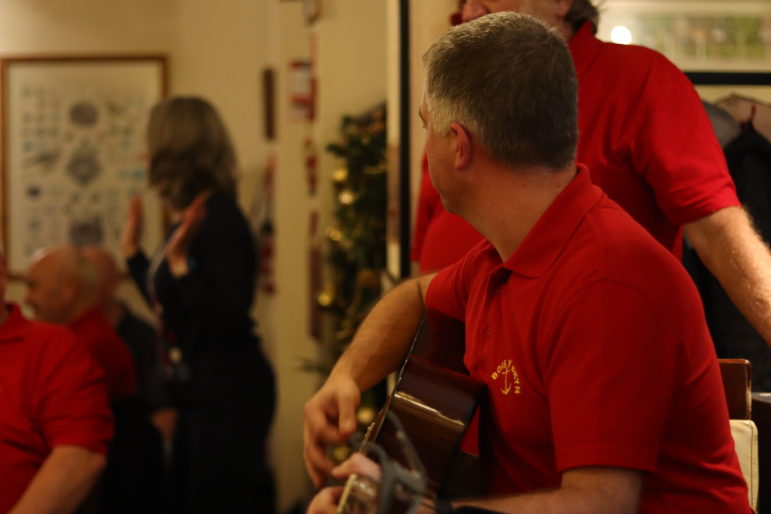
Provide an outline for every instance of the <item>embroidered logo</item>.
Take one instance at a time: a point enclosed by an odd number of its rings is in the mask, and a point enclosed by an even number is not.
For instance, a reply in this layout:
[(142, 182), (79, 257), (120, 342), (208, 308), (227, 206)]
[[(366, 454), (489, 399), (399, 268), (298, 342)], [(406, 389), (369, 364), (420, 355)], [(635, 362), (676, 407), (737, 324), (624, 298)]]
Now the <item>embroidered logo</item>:
[(517, 372), (510, 359), (501, 362), (491, 376), (494, 381), (502, 377), (502, 381), (498, 383), (501, 385), (500, 391), (505, 395), (509, 395), (510, 393), (517, 394), (521, 394), (520, 384), (520, 380)]

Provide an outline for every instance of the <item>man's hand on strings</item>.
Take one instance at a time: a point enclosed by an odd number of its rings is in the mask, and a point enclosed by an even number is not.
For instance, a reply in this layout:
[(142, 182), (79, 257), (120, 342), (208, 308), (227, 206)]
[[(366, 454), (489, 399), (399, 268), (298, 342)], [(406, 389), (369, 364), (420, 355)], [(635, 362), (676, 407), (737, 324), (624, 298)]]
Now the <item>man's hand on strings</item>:
[(333, 470), (334, 464), (327, 458), (326, 449), (328, 445), (343, 443), (357, 429), (356, 412), (360, 399), (360, 391), (354, 380), (348, 377), (332, 375), (324, 385), (306, 404), (304, 410), (304, 458), (306, 468), (315, 486), (319, 488)]
[[(341, 480), (345, 480), (352, 474), (356, 474), (359, 476), (365, 476), (379, 482), (381, 475), (381, 470), (378, 464), (359, 453), (355, 453), (350, 458), (331, 470), (331, 475), (335, 478)], [(343, 486), (335, 486), (322, 489), (313, 499), (308, 509), (308, 514), (333, 514), (337, 512), (343, 490)]]

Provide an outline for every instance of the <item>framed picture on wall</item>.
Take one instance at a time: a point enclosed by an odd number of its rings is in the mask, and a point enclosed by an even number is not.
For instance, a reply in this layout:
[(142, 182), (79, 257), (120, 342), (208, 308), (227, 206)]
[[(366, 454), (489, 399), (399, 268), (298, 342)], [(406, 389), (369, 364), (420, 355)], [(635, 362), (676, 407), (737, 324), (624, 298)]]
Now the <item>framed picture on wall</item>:
[(12, 277), (23, 273), (32, 254), (41, 247), (70, 243), (82, 246), (103, 245), (117, 254), (119, 237), (131, 197), (141, 193), (145, 200), (144, 246), (151, 250), (161, 242), (163, 217), (158, 203), (145, 192), (145, 132), (148, 115), (153, 104), (165, 96), (167, 91), (167, 62), (165, 56), (33, 56), (0, 58), (0, 76), (2, 120), (2, 226), (8, 270)]
[(680, 0), (657, 1), (643, 0), (607, 0), (602, 5), (598, 38), (619, 43), (642, 45), (660, 51), (683, 70), (711, 72), (720, 71), (765, 71), (771, 68), (771, 3), (766, 0), (744, 0), (731, 2)]
[(714, 102), (732, 95), (741, 95), (747, 97), (753, 97), (762, 102), (771, 104), (771, 73), (762, 71), (754, 72), (693, 72), (687, 71), (686, 74), (694, 85), (704, 100)]

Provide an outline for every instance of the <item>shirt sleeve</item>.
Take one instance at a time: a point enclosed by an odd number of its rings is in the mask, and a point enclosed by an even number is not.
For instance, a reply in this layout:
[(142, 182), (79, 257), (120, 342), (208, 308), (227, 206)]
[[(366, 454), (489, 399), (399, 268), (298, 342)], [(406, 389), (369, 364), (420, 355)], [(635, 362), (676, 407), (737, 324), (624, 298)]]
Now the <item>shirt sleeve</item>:
[(484, 262), (483, 251), (491, 245), (487, 240), (483, 240), (473, 247), (464, 257), (438, 272), (431, 282), (426, 294), (426, 309), (433, 310), (464, 322), (468, 298), (473, 286), (474, 277), (479, 276), (478, 269)]
[(644, 295), (632, 287), (605, 280), (588, 287), (572, 298), (549, 339), (549, 347), (542, 353), (540, 369), (544, 370), (544, 383), (550, 406), (552, 431), (557, 469), (561, 471), (577, 467), (592, 466), (622, 467), (647, 471), (655, 471), (659, 447), (672, 400), (681, 344), (679, 337), (662, 312)]
[(432, 183), (429, 172), (426, 155), (424, 154), (422, 161), (422, 177), (417, 207), (411, 252), (411, 259), (416, 262), (420, 262), (426, 235), (428, 228), (433, 220), (443, 209), (440, 198)]
[(36, 411), (46, 439), (51, 447), (62, 445), (73, 445), (83, 447), (106, 455), (107, 445), (113, 434), (113, 422), (108, 400), (107, 390), (101, 371), (88, 355), (83, 345), (66, 331), (56, 332), (56, 334), (42, 355), (38, 368), (38, 377)]
[(628, 130), (627, 135), (634, 167), (652, 187), (657, 203), (671, 223), (679, 225), (697, 220), (725, 207), (739, 205), (734, 185), (729, 173), (724, 155), (698, 94), (687, 77), (663, 56), (655, 55), (643, 82), (638, 105), (632, 110), (633, 116), (626, 127), (639, 127), (640, 131)]

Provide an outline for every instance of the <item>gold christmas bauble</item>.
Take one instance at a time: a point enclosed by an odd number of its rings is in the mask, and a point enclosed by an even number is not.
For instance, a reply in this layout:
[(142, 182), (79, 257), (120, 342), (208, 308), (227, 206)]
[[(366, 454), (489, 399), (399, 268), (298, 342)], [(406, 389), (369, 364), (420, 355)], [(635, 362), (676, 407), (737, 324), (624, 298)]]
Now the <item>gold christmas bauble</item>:
[(325, 234), (328, 239), (335, 242), (339, 242), (342, 238), (342, 233), (339, 229), (332, 227), (330, 227), (325, 230)]
[(329, 291), (322, 291), (317, 297), (317, 302), (320, 307), (324, 308), (328, 308), (332, 306), (334, 302), (334, 295)]
[(339, 168), (333, 172), (332, 177), (333, 182), (339, 184), (345, 183), (348, 179), (349, 174), (348, 169), (343, 167), (344, 168)]
[(338, 196), (338, 201), (341, 205), (345, 206), (349, 206), (353, 204), (356, 199), (355, 193), (348, 189), (347, 189), (340, 192)]
[(369, 425), (374, 420), (376, 413), (375, 409), (371, 407), (360, 407), (357, 412), (357, 420), (359, 424), (364, 425)]
[(342, 445), (338, 445), (331, 449), (330, 456), (333, 461), (337, 463), (341, 463), (348, 459), (351, 455), (352, 451), (349, 447)]

